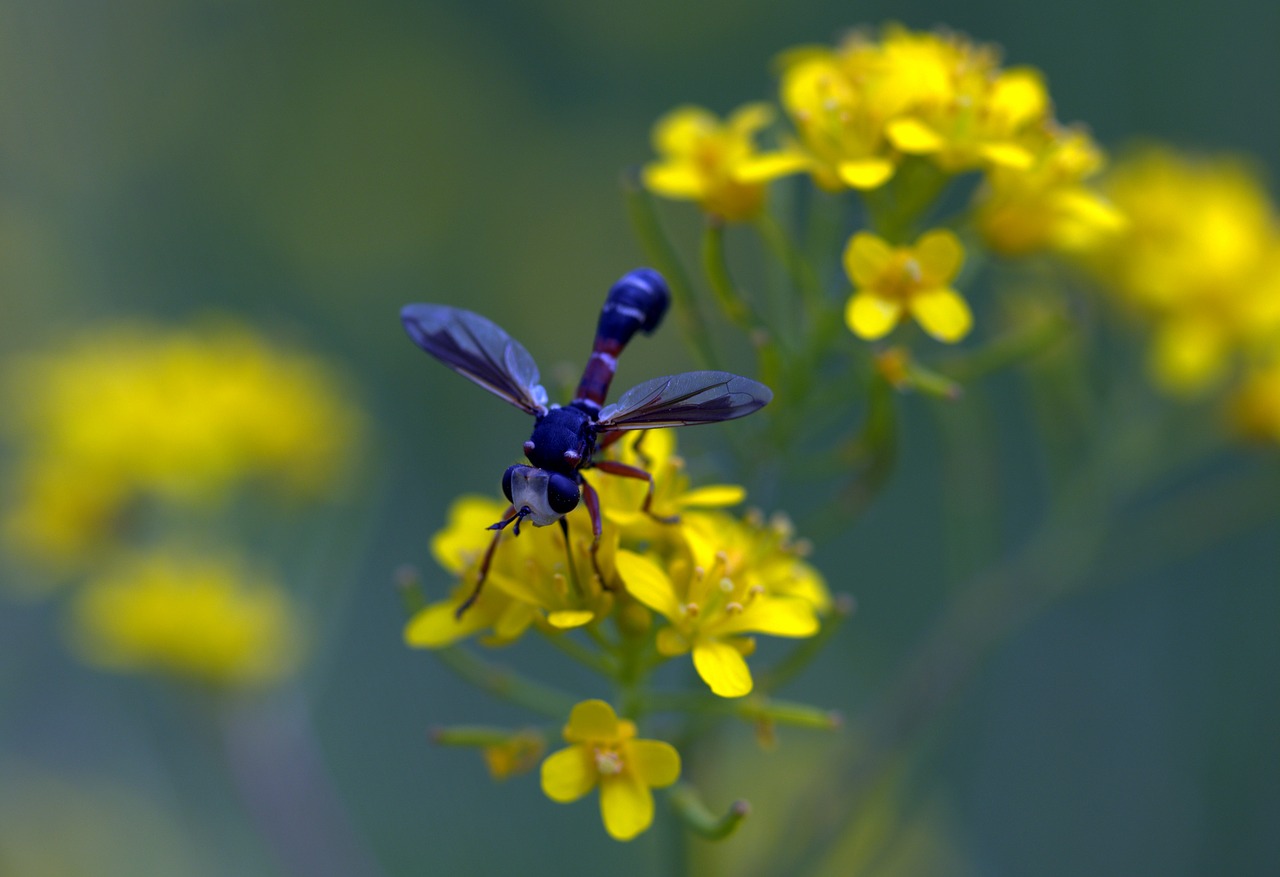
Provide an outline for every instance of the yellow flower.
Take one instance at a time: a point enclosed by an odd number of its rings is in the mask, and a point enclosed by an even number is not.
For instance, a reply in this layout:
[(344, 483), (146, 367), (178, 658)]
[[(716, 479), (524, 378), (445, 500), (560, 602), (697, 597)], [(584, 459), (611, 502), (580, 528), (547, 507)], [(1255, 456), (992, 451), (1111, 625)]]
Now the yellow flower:
[[(451, 505), (447, 524), (432, 540), (432, 553), (442, 568), (460, 579), (449, 598), (421, 609), (407, 625), (405, 636), (409, 646), (438, 649), (487, 630), (493, 643), (511, 642), (535, 623), (545, 623), (555, 630), (570, 630), (603, 618), (613, 607), (613, 592), (601, 586), (589, 554), (593, 537), (588, 511), (581, 506), (567, 516), (574, 561), (570, 567), (560, 527), (524, 527), (519, 538), (507, 531), (493, 554), (488, 577), (478, 600), (458, 619), (455, 613), (472, 592), (483, 556), (492, 542), (493, 532), (486, 528), (501, 518), (508, 505), (502, 500), (466, 495)], [(640, 511), (648, 488), (646, 481), (588, 472), (592, 484), (598, 488), (604, 519), (601, 544), (595, 560), (610, 587), (616, 587), (615, 556), (619, 544), (684, 544), (679, 517), (688, 510), (732, 505), (742, 501), (746, 492), (736, 485), (709, 485), (691, 490), (671, 430), (652, 430), (627, 436), (606, 450), (601, 456), (648, 470), (654, 475), (655, 491), (649, 515)]]
[(241, 562), (229, 556), (207, 556), (174, 548), (127, 558), (91, 579), (78, 594), (73, 607), (73, 641), (87, 662), (107, 669), (126, 672), (159, 670), (219, 685), (242, 685), (266, 683), (283, 678), (295, 670), (300, 654), (300, 637), (295, 611), (284, 592), (268, 579), (245, 573)]
[(710, 111), (694, 106), (679, 107), (658, 120), (653, 130), (653, 145), (660, 158), (646, 165), (643, 172), (644, 184), (656, 194), (672, 199), (696, 201), (704, 211), (730, 221), (746, 220), (758, 213), (763, 205), (767, 181), (797, 171), (805, 164), (803, 157), (793, 152), (760, 153), (754, 142), (755, 135), (772, 122), (772, 111), (767, 105), (757, 103), (741, 107), (723, 123)]
[(812, 570), (793, 564), (752, 566), (753, 552), (743, 549), (743, 534), (733, 532), (732, 519), (720, 518), (697, 522), (686, 553), (662, 559), (625, 550), (618, 552), (617, 567), (631, 597), (665, 617), (670, 624), (657, 632), (658, 653), (670, 657), (691, 652), (696, 671), (717, 696), (738, 698), (751, 692), (754, 684), (745, 658), (754, 648), (751, 632), (784, 637), (806, 637), (817, 633), (819, 626), (815, 602), (823, 599), (825, 588)]
[(808, 169), (817, 185), (832, 192), (848, 187), (863, 190), (877, 189), (891, 178), (896, 168), (896, 157), (889, 153), (883, 134), (884, 116), (866, 99), (858, 78), (848, 71), (834, 52), (822, 48), (791, 52), (785, 59), (781, 83), (781, 101), (799, 133), (802, 146), (809, 158)]
[(857, 33), (836, 49), (806, 48), (787, 53), (783, 59), (781, 101), (796, 127), (816, 184), (830, 190), (846, 187), (870, 191), (889, 181), (902, 154), (924, 156), (951, 175), (973, 169), (1030, 168), (1034, 157), (1024, 140), (1050, 122), (1050, 101), (1040, 73), (1030, 68), (999, 69), (997, 51), (954, 34), (916, 32), (891, 24), (878, 41)]
[(591, 479), (600, 493), (602, 510), (608, 522), (623, 528), (627, 542), (666, 539), (679, 530), (655, 520), (677, 518), (689, 509), (726, 507), (739, 504), (745, 499), (746, 491), (740, 485), (712, 484), (694, 488), (684, 468), (685, 462), (676, 452), (675, 431), (668, 429), (633, 432), (608, 449), (606, 457), (644, 469), (653, 475), (655, 487), (649, 515), (641, 511), (648, 485), (641, 480), (606, 476)]
[(531, 771), (545, 753), (546, 743), (542, 734), (536, 731), (516, 732), (503, 742), (484, 747), (482, 751), (485, 762), (491, 775), (495, 780), (502, 781)]
[(1104, 191), (1129, 220), (1124, 230), (1107, 246), (1090, 253), (1090, 264), (1122, 304), (1152, 325), (1151, 369), (1160, 386), (1179, 394), (1203, 391), (1224, 377), (1238, 358), (1252, 360), (1268, 351), (1280, 335), (1280, 226), (1265, 189), (1255, 174), (1240, 162), (1228, 159), (1197, 159), (1154, 147), (1122, 160), (1104, 182)]
[(104, 326), (57, 349), (19, 359), (8, 375), (10, 415), (5, 424), (19, 447), (17, 506), (10, 508), (6, 530), (17, 551), (55, 570), (89, 562), (93, 548), (115, 537), (112, 529), (135, 499), (153, 499), (186, 505), (216, 503), (251, 478), (313, 498), (334, 486), (353, 450), (360, 430), (360, 414), (333, 388), (339, 383), (328, 368), (312, 356), (276, 347), (246, 328), (225, 324), (185, 330), (166, 330), (138, 325)]
[(558, 803), (572, 803), (599, 786), (601, 812), (606, 830), (615, 840), (629, 841), (652, 825), (654, 807), (651, 789), (672, 785), (679, 777), (681, 767), (679, 753), (669, 744), (661, 741), (636, 739), (636, 727), (632, 722), (619, 718), (609, 704), (599, 700), (589, 700), (576, 705), (563, 732), (565, 740), (572, 745), (549, 756), (542, 764), (541, 783), (544, 794)]
[(851, 238), (844, 254), (846, 272), (855, 285), (855, 291), (846, 308), (846, 322), (854, 333), (870, 341), (883, 337), (908, 313), (933, 337), (946, 342), (957, 342), (969, 332), (973, 317), (965, 300), (949, 285), (960, 269), (964, 256), (963, 248), (954, 234), (945, 230), (934, 230), (923, 235), (913, 247), (895, 247), (872, 233), (862, 231)]
[(1045, 248), (1069, 254), (1085, 254), (1109, 243), (1125, 227), (1124, 215), (1101, 194), (1083, 182), (1098, 172), (1103, 162), (1102, 152), (1085, 131), (1070, 129), (1048, 132), (1037, 148), (1030, 168), (997, 167), (991, 171), (975, 202), (975, 221), (985, 240), (993, 250), (1007, 256), (1022, 256)]
[[(612, 594), (601, 585), (590, 560), (590, 548), (593, 536), (587, 510), (581, 507), (568, 515), (573, 562), (571, 566), (560, 527), (523, 527), (519, 536), (505, 531), (491, 559), (489, 572), (478, 600), (458, 619), (457, 610), (472, 593), (481, 563), (495, 533), (486, 528), (501, 518), (508, 505), (505, 501), (465, 495), (452, 505), (447, 526), (432, 539), (432, 552), (442, 567), (461, 578), (449, 599), (428, 605), (411, 618), (404, 633), (408, 646), (439, 649), (482, 631), (491, 630), (494, 643), (510, 642), (524, 633), (530, 625), (541, 620), (557, 631), (580, 627), (606, 615), (613, 604)], [(606, 533), (596, 558), (601, 570), (612, 581), (617, 532)]]

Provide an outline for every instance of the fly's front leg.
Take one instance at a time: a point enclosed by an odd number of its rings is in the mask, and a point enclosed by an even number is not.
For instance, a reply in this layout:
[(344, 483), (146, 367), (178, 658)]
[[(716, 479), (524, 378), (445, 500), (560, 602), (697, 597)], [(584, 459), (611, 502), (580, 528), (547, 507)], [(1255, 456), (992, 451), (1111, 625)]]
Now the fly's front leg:
[(643, 469), (614, 461), (600, 461), (593, 463), (594, 468), (609, 474), (647, 481), (648, 487), (641, 511), (660, 523), (673, 524), (679, 522), (679, 516), (660, 516), (651, 511), (651, 504), (653, 499), (655, 487), (652, 474)]
[[(492, 529), (497, 529), (483, 557), (478, 571), (476, 583), (471, 593), (455, 612), (455, 618), (460, 620), (462, 616), (474, 603), (480, 594), (488, 573), (496, 548), (503, 535), (502, 529), (496, 525)], [(501, 518), (505, 520), (516, 514), (515, 506), (510, 506)]]
[(604, 590), (612, 590), (611, 586), (599, 567), (598, 562), (598, 553), (602, 532), (602, 518), (599, 497), (595, 489), (586, 480), (580, 476), (580, 482), (582, 489), (582, 496), (591, 520), (593, 537), (590, 554), (593, 570), (597, 576)]

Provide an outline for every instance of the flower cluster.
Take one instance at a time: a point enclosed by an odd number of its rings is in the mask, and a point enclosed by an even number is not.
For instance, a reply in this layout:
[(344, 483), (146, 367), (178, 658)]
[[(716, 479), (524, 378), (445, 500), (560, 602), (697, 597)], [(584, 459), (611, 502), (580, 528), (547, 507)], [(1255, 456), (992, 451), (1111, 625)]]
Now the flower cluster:
[[(586, 648), (590, 664), (620, 682), (622, 702), (635, 702), (658, 665), (687, 654), (706, 689), (721, 698), (742, 698), (756, 687), (747, 660), (755, 648), (754, 634), (800, 639), (816, 635), (833, 605), (822, 576), (803, 559), (804, 549), (784, 517), (766, 521), (757, 512), (740, 517), (725, 510), (745, 498), (743, 489), (728, 484), (692, 488), (669, 429), (630, 435), (601, 454), (632, 466), (643, 463), (655, 477), (649, 511), (642, 510), (648, 485), (641, 481), (606, 476), (594, 479), (604, 516), (602, 539), (596, 552), (589, 514), (583, 507), (566, 516), (568, 544), (560, 527), (525, 528), (517, 538), (504, 532), (496, 544), (488, 525), (502, 517), (505, 502), (470, 495), (457, 500), (431, 546), (437, 562), (458, 580), (450, 597), (418, 609), (406, 624), (405, 639), (409, 646), (442, 649), (474, 635), (487, 645), (504, 645), (535, 629), (579, 657)], [(574, 746), (548, 757), (542, 768), (543, 788), (554, 801), (572, 801), (599, 784), (605, 825), (612, 837), (628, 839), (648, 827), (654, 811), (649, 788), (672, 784), (679, 774), (679, 758), (672, 746), (656, 741), (637, 740), (634, 721), (619, 720), (609, 704), (592, 700), (575, 707), (564, 736)], [(527, 735), (477, 741), (506, 776), (519, 737), (521, 751), (528, 751)], [(489, 565), (480, 597), (459, 616), (487, 556)], [(571, 639), (575, 630), (586, 632), (590, 646)]]
[(82, 585), (74, 600), (72, 630), (79, 653), (95, 665), (118, 670), (156, 669), (220, 685), (258, 683), (280, 678), (296, 665), (301, 640), (298, 617), (285, 590), (264, 573), (256, 573), (229, 547), (227, 534), (244, 511), (243, 487), (265, 485), (298, 501), (314, 500), (333, 490), (345, 472), (362, 428), (360, 415), (334, 386), (338, 383), (330, 368), (308, 354), (277, 347), (244, 326), (226, 323), (178, 330), (131, 324), (104, 327), (59, 348), (18, 358), (7, 372), (8, 431), (17, 451), (3, 522), (5, 544), (25, 567), (14, 579), (29, 593), (75, 581)]
[(1194, 158), (1161, 148), (1147, 148), (1122, 160), (1105, 179), (1105, 191), (1129, 218), (1127, 229), (1109, 246), (1092, 252), (1089, 264), (1122, 305), (1151, 326), (1150, 366), (1159, 385), (1174, 393), (1195, 394), (1221, 384), (1239, 367), (1248, 372), (1238, 402), (1241, 423), (1253, 434), (1275, 434), (1274, 415), (1267, 413), (1266, 375), (1280, 366), (1280, 219), (1257, 175), (1241, 161), (1223, 158)]
[[(467, 495), (453, 504), (446, 527), (431, 541), (436, 562), (459, 579), (450, 598), (425, 606), (410, 619), (405, 635), (409, 646), (438, 649), (480, 633), (492, 644), (510, 643), (534, 626), (554, 636), (581, 627), (597, 627), (612, 616), (620, 617), (628, 632), (644, 631), (661, 659), (692, 653), (694, 665), (706, 685), (719, 696), (740, 697), (752, 691), (752, 677), (743, 657), (754, 649), (751, 633), (805, 638), (815, 634), (831, 601), (820, 574), (804, 560), (785, 520), (761, 521), (758, 516), (736, 517), (717, 508), (741, 501), (742, 489), (725, 485), (689, 490), (669, 430), (645, 433), (642, 453), (655, 475), (655, 497), (648, 514), (640, 510), (646, 485), (608, 476), (595, 480), (606, 519), (601, 542), (593, 556), (593, 531), (585, 507), (568, 514), (569, 545), (558, 527), (526, 528), (519, 537), (504, 537), (492, 556), (482, 592), (474, 604), (458, 618), (458, 610), (471, 593), (494, 534), (486, 526), (501, 518), (506, 502)], [(633, 437), (609, 449), (610, 456), (633, 465), (641, 459)]]
[(684, 107), (658, 121), (653, 138), (660, 158), (645, 168), (644, 180), (651, 191), (665, 197), (696, 200), (707, 213), (728, 220), (754, 219), (763, 212), (767, 182), (803, 171), (822, 191), (856, 191), (865, 199), (875, 231), (858, 232), (845, 247), (845, 269), (856, 289), (845, 312), (847, 326), (863, 339), (879, 339), (910, 315), (934, 338), (951, 344), (967, 336), (973, 322), (968, 304), (950, 285), (963, 260), (964, 248), (952, 231), (934, 228), (909, 247), (911, 228), (927, 212), (948, 180), (967, 173), (981, 174), (964, 223), (992, 250), (1013, 257), (1046, 250), (1062, 253), (1083, 253), (1111, 239), (1125, 225), (1122, 216), (1088, 181), (1103, 168), (1103, 154), (1085, 130), (1057, 123), (1043, 75), (1030, 67), (1002, 68), (997, 50), (950, 32), (918, 32), (890, 25), (877, 36), (857, 31), (835, 47), (807, 46), (786, 51), (780, 59), (780, 106), (793, 127), (773, 150), (759, 150), (753, 140), (775, 114), (767, 104), (750, 104), (722, 124), (705, 109)]

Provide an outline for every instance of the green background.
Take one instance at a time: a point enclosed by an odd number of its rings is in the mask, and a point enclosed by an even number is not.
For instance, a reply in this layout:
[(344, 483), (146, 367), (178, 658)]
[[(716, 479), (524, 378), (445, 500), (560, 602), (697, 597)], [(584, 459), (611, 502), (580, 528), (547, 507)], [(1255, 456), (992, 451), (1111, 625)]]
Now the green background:
[[(773, 93), (769, 59), (792, 44), (830, 41), (849, 26), (896, 20), (917, 28), (944, 24), (1005, 48), (1006, 62), (1044, 70), (1061, 120), (1085, 122), (1108, 149), (1145, 136), (1205, 150), (1247, 151), (1274, 170), (1280, 122), (1280, 5), (1244, 0), (1185, 3), (698, 3), (326, 2), (7, 0), (0, 7), (0, 347), (6, 354), (47, 345), (116, 317), (146, 315), (170, 322), (225, 311), (329, 354), (348, 371), (374, 424), (360, 493), (300, 544), (262, 545), (301, 593), (325, 593), (322, 646), (292, 700), (256, 708), (282, 741), (280, 765), (313, 763), (331, 780), (332, 800), (298, 779), (294, 834), (304, 847), (343, 808), (360, 845), (309, 872), (370, 874), (665, 874), (670, 834), (666, 824), (628, 846), (608, 841), (592, 803), (563, 808), (543, 798), (532, 775), (493, 785), (473, 753), (428, 746), (431, 724), (528, 721), (457, 682), (426, 653), (406, 650), (390, 571), (405, 560), (421, 564), (436, 595), (449, 583), (431, 564), (426, 542), (460, 492), (492, 492), (529, 428), (523, 416), (441, 369), (405, 340), (396, 311), (409, 300), (459, 304), (494, 317), (520, 339), (554, 381), (580, 368), (607, 285), (642, 260), (618, 195), (620, 170), (648, 159), (648, 127), (666, 109), (690, 101), (721, 112)], [(1279, 524), (1273, 519), (1194, 559), (1067, 600), (1005, 645), (941, 727), (915, 809), (955, 855), (955, 871), (979, 874), (1265, 875), (1280, 872)], [(95, 874), (289, 874), (254, 832), (200, 727), (205, 715), (174, 686), (100, 674), (73, 663), (59, 642), (57, 605), (0, 604), (0, 812), (46, 826), (52, 856), (83, 848)], [(942, 598), (934, 422), (921, 399), (907, 399), (903, 465), (882, 503), (841, 542), (824, 544), (814, 558), (836, 589), (857, 595), (860, 612), (791, 695), (852, 711), (879, 686)], [(804, 770), (822, 769), (818, 734), (786, 730), (778, 753), (736, 749), (717, 808), (780, 774), (802, 787)], [(1008, 449), (999, 490), (1012, 541), (1036, 500), (1020, 483), (1035, 466), (1016, 415), (994, 431)], [(628, 352), (618, 385), (693, 366), (671, 327)], [(503, 655), (591, 696), (608, 694), (591, 679), (529, 642)], [(695, 473), (715, 477), (715, 435), (681, 436)], [(314, 750), (300, 751), (280, 729), (299, 714), (314, 721)], [(26, 792), (31, 776), (59, 777), (48, 802)], [(743, 834), (763, 830), (769, 802), (761, 799)], [(805, 494), (777, 489), (778, 504), (799, 509)], [(873, 873), (912, 873), (890, 854)], [(1220, 468), (1253, 466), (1244, 457), (1213, 461)]]

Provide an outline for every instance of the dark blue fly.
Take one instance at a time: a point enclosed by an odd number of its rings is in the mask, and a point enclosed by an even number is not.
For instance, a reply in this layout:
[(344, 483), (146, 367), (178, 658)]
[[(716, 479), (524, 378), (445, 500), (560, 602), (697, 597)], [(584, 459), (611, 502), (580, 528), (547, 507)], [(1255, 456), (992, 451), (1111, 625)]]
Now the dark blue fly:
[(620, 354), (636, 332), (651, 333), (657, 328), (671, 303), (665, 280), (653, 269), (641, 268), (627, 273), (610, 290), (601, 311), (592, 350), (573, 399), (565, 406), (549, 405), (536, 364), (526, 349), (495, 324), (473, 312), (442, 305), (410, 303), (401, 310), (402, 323), (413, 341), (447, 366), (535, 417), (533, 432), (522, 448), (530, 465), (517, 464), (506, 469), (501, 486), (511, 505), (503, 518), (489, 528), (498, 531), (485, 554), (474, 590), (456, 612), (460, 616), (478, 597), (502, 529), (511, 523), (517, 536), (523, 519), (541, 527), (558, 521), (568, 538), (564, 516), (584, 500), (594, 528), (593, 562), (603, 526), (597, 493), (581, 474), (586, 469), (648, 481), (649, 489), (642, 510), (649, 514), (654, 487), (650, 472), (612, 460), (593, 460), (593, 454), (631, 430), (720, 422), (751, 414), (772, 400), (771, 390), (756, 381), (718, 370), (690, 372), (649, 380), (627, 391), (615, 404), (604, 405)]

